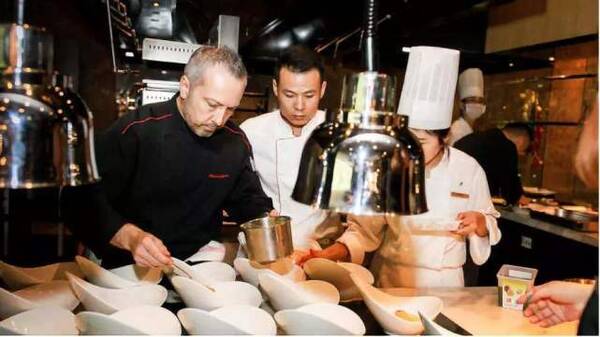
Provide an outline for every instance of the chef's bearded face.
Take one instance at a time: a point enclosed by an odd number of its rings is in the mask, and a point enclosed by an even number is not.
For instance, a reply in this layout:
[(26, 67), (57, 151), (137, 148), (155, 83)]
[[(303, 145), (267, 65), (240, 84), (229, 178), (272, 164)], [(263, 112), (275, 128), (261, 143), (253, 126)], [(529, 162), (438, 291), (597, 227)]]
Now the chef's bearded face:
[[(246, 73), (236, 53), (220, 48), (209, 47), (203, 52), (193, 54), (180, 81), (180, 95), (177, 101), (177, 105), (186, 123), (195, 134), (201, 137), (209, 137), (220, 127), (222, 127), (233, 114), (240, 102), (246, 86)], [(234, 62), (233, 66), (224, 62)], [(203, 59), (194, 61), (194, 57)], [(194, 68), (189, 66), (195, 62)]]

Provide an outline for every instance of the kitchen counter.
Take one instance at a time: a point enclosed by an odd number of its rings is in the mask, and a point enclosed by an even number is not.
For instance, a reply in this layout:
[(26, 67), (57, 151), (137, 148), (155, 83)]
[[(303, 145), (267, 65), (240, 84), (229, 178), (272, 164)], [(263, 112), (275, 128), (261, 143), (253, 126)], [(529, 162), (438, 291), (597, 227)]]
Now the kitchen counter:
[(598, 233), (582, 232), (558, 225), (540, 220), (531, 218), (528, 210), (516, 207), (511, 208), (513, 209), (498, 208), (502, 218), (515, 222), (565, 238), (577, 241), (591, 246), (598, 247)]
[(440, 297), (443, 301), (444, 305), (442, 312), (446, 317), (473, 335), (576, 335), (578, 322), (570, 322), (547, 328), (542, 328), (532, 324), (523, 316), (521, 311), (503, 308), (497, 305), (497, 287), (467, 287), (465, 288), (433, 288), (427, 289), (395, 288), (383, 289), (388, 293), (398, 296), (427, 295)]

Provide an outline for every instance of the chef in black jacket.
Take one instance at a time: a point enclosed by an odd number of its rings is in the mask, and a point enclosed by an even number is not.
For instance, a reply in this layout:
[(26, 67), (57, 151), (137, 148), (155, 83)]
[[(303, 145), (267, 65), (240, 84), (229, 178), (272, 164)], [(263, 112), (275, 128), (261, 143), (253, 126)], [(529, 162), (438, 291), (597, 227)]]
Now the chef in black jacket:
[(522, 186), (518, 171), (518, 156), (526, 154), (531, 142), (531, 132), (525, 124), (510, 124), (501, 130), (496, 128), (481, 132), (473, 133), (458, 140), (453, 146), (475, 158), (485, 171), (492, 196), (501, 196), (510, 204), (517, 204), (523, 193)]
[(260, 216), (273, 209), (271, 200), (263, 192), (258, 178), (253, 169), (251, 148), (243, 132), (229, 120), (240, 101), (246, 86), (247, 72), (239, 56), (227, 48), (203, 47), (193, 53), (180, 80), (180, 92), (170, 101), (145, 106), (120, 118), (95, 140), (97, 163), (102, 180), (101, 184), (63, 189), (61, 205), (65, 222), (78, 237), (100, 257), (107, 268), (132, 263), (147, 266), (170, 265), (172, 257), (186, 258), (218, 235), (224, 209), (235, 220), (242, 222)]

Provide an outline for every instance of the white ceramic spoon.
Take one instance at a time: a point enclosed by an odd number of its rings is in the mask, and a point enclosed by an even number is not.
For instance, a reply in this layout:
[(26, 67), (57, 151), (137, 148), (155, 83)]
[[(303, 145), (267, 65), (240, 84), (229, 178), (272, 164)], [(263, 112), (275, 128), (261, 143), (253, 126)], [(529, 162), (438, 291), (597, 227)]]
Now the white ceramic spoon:
[(162, 271), (158, 268), (150, 268), (138, 266), (133, 264), (124, 266), (111, 270), (107, 270), (95, 263), (84, 257), (76, 256), (76, 261), (88, 281), (98, 286), (117, 289), (122, 288), (127, 288), (137, 286), (143, 284), (155, 284), (159, 283), (162, 277)]
[(84, 276), (75, 262), (62, 262), (38, 267), (28, 268), (15, 266), (2, 261), (0, 261), (0, 277), (10, 290), (18, 290), (30, 286), (56, 280), (66, 280), (66, 271), (81, 277)]
[(0, 322), (0, 335), (16, 334), (19, 335), (78, 335), (78, 331), (76, 327), (75, 316), (68, 310), (56, 307), (41, 307), (29, 310), (10, 317)]
[(268, 313), (261, 309), (252, 306), (242, 305), (228, 305), (212, 311), (208, 311), (192, 308), (181, 309), (177, 314), (182, 324), (187, 332), (192, 335), (275, 335), (277, 331), (276, 325), (272, 317)]
[(143, 285), (122, 289), (115, 289), (99, 287), (73, 275), (68, 274), (69, 281), (74, 292), (84, 306), (86, 310), (100, 312), (106, 314), (111, 314), (117, 311), (132, 307), (143, 305), (150, 305), (159, 306), (163, 304), (167, 296), (167, 291), (164, 287), (157, 285)]
[(118, 311), (110, 315), (88, 311), (80, 312), (76, 317), (78, 329), (85, 335), (181, 335), (181, 326), (176, 316), (168, 310), (164, 308), (156, 306), (138, 306)]
[(175, 289), (182, 299), (185, 304), (189, 307), (210, 311), (227, 305), (242, 304), (257, 307), (261, 304), (262, 300), (261, 294), (257, 288), (247, 283), (235, 281), (214, 283), (212, 290), (200, 283), (192, 279), (179, 276), (173, 276), (171, 281)]
[(317, 303), (304, 306), (296, 309), (284, 310), (277, 312), (274, 317), (278, 325), (289, 335), (364, 335), (366, 328), (361, 318), (353, 311), (345, 307), (329, 303)]
[(351, 277), (361, 293), (364, 301), (370, 311), (383, 328), (386, 333), (391, 334), (418, 334), (422, 333), (424, 329), (417, 312), (420, 312), (432, 319), (436, 317), (442, 309), (442, 301), (438, 297), (428, 296), (400, 297), (388, 294), (376, 288), (369, 284), (361, 278), (351, 273)]
[(340, 296), (338, 290), (331, 284), (324, 281), (314, 280), (298, 282), (294, 282), (275, 273), (262, 273), (258, 275), (260, 287), (267, 295), (272, 306), (275, 310), (294, 309), (308, 304), (317, 303), (339, 303)]
[(39, 307), (43, 307), (47, 306), (58, 307), (71, 311), (77, 307), (79, 301), (69, 286), (69, 282), (63, 280), (59, 280), (35, 285), (16, 291), (12, 293), (4, 289), (0, 288), (0, 319), (4, 319), (22, 312), (30, 310)]

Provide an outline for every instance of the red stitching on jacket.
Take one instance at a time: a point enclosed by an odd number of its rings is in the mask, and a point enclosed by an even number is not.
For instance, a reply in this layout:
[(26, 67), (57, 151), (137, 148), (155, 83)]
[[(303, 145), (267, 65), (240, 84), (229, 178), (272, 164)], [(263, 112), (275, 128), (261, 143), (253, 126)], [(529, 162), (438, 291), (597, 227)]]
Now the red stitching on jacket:
[(251, 151), (251, 146), (248, 142), (244, 133), (232, 129), (225, 125), (224, 128), (231, 132), (232, 133), (240, 136), (245, 144), (248, 150)]
[(121, 134), (125, 134), (128, 130), (131, 127), (137, 124), (142, 124), (149, 121), (154, 120), (152, 121), (157, 121), (166, 119), (172, 116), (172, 114), (171, 113), (156, 117), (154, 116), (150, 116), (143, 119), (134, 121), (129, 123), (126, 127), (122, 129)]
[(212, 179), (224, 179), (229, 178), (229, 174), (208, 174), (208, 177)]

